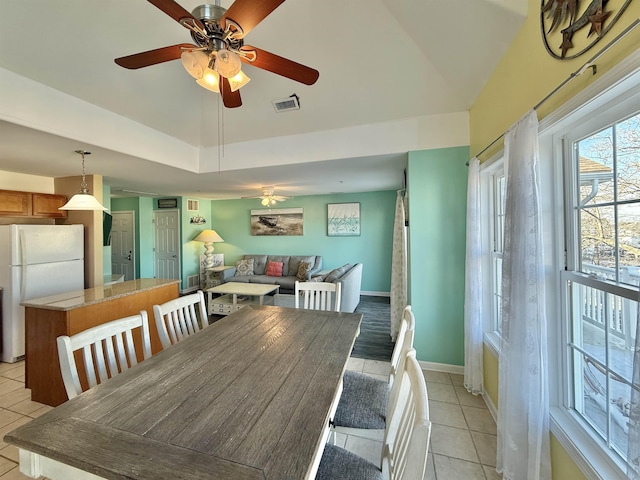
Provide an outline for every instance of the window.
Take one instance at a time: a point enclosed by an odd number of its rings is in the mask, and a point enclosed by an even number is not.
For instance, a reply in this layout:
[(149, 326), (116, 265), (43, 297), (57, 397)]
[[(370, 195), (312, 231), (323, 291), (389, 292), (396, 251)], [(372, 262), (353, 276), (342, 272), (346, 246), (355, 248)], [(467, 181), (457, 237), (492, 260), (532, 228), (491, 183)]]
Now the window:
[(487, 161), (488, 165), (482, 165), (481, 182), (481, 196), (483, 253), (483, 283), (487, 288), (483, 288), (485, 315), (485, 338), (497, 353), (501, 328), (501, 290), (502, 286), (501, 275), (503, 252), (504, 209), (505, 202), (506, 184), (502, 159), (500, 158), (493, 162)]
[(614, 459), (625, 462), (627, 452), (627, 427), (632, 389), (633, 352), (635, 345), (640, 258), (640, 113), (624, 117), (619, 111), (599, 116), (600, 120), (586, 120), (564, 136), (565, 188), (566, 270), (561, 274), (566, 307), (564, 352), (567, 378), (565, 395), (567, 407), (583, 426)]

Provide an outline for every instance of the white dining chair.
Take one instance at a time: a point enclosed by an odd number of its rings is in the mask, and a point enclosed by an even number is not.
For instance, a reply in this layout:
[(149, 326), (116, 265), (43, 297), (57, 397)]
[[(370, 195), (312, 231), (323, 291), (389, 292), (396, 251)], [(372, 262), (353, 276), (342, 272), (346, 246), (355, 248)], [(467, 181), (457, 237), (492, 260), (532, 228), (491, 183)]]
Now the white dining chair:
[(150, 334), (149, 329), (147, 311), (141, 311), (140, 314), (119, 319), (87, 329), (72, 336), (59, 336), (57, 340), (58, 354), (63, 381), (69, 400), (82, 393), (82, 389), (80, 381), (74, 352), (82, 349), (82, 357), (89, 388), (95, 387), (98, 383), (102, 383), (133, 366), (137, 365), (138, 361), (132, 331), (140, 327), (142, 342), (142, 359), (151, 358)]
[(393, 401), (384, 435), (381, 459), (381, 465), (376, 465), (363, 458), (344, 449), (328, 443), (325, 446), (316, 476), (316, 480), (422, 480), (426, 469), (428, 447), (431, 429), (431, 423), (429, 419), (428, 400), (425, 380), (415, 355), (415, 350), (410, 349), (404, 357), (404, 371), (395, 378), (399, 386), (397, 397)]
[[(300, 308), (316, 310), (334, 311), (339, 312), (341, 299), (341, 283), (317, 282), (303, 282), (295, 281), (295, 298), (294, 302), (295, 308)], [(302, 305), (299, 304), (302, 296)]]
[(386, 419), (391, 397), (395, 396), (394, 382), (396, 377), (403, 367), (405, 353), (413, 348), (415, 328), (415, 318), (409, 305), (404, 308), (396, 342), (392, 354), (388, 381), (381, 380), (362, 373), (347, 370), (343, 376), (343, 390), (336, 411), (332, 420), (332, 427), (335, 440), (335, 433), (343, 433), (378, 440), (382, 437), (386, 423)]
[(199, 290), (195, 293), (178, 298), (153, 307), (154, 315), (157, 329), (163, 349), (165, 349), (176, 343), (208, 326), (209, 326), (204, 294)]

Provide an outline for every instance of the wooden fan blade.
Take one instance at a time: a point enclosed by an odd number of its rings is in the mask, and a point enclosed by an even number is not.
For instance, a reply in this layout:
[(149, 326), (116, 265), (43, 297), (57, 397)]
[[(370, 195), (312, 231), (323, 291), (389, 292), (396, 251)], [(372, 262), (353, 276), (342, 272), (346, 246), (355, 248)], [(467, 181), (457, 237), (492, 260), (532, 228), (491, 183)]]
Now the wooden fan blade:
[(220, 91), (223, 101), (224, 106), (228, 108), (232, 108), (241, 107), (242, 103), (239, 89), (238, 91), (232, 92), (227, 78), (220, 76)]
[(203, 30), (205, 30), (204, 26), (200, 20), (192, 16), (193, 15), (181, 6), (172, 0), (147, 0), (152, 4), (161, 10), (175, 20), (175, 21), (180, 22), (181, 19), (186, 18), (190, 18), (197, 25)]
[(252, 54), (247, 58), (241, 55), (240, 59), (245, 63), (291, 79), (307, 85), (312, 85), (319, 79), (319, 72), (314, 69), (252, 46), (243, 46), (240, 50), (255, 53), (255, 59), (251, 62)]
[(227, 10), (220, 20), (220, 24), (223, 29), (226, 29), (226, 20), (229, 19), (238, 24), (243, 29), (243, 36), (248, 33), (282, 3), (285, 0), (236, 0)]
[(176, 44), (178, 45), (168, 46), (115, 59), (115, 62), (122, 67), (130, 69), (136, 69), (169, 61), (179, 59), (181, 56), (183, 49), (190, 49), (199, 48), (192, 44)]

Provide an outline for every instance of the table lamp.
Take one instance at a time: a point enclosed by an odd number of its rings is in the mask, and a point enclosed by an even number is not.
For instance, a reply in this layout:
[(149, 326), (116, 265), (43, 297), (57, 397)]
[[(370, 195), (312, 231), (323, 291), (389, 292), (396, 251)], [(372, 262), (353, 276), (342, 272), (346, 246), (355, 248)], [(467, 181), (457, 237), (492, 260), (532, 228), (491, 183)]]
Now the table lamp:
[(206, 229), (201, 232), (194, 240), (199, 241), (204, 243), (205, 251), (205, 268), (209, 268), (213, 267), (213, 254), (214, 250), (213, 243), (216, 242), (224, 242), (224, 240), (219, 236), (215, 230)]

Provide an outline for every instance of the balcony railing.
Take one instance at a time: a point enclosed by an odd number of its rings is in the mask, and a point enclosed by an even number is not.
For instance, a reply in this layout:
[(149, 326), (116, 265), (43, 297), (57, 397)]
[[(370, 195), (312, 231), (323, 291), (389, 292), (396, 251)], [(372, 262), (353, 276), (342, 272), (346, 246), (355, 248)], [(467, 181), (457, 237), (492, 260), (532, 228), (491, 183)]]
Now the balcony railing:
[[(581, 290), (583, 298), (580, 304), (582, 308), (582, 320), (604, 329), (607, 325), (610, 334), (618, 338), (623, 342), (625, 348), (633, 348), (635, 344), (637, 313), (636, 302), (598, 289), (584, 285)], [(615, 269), (589, 264), (583, 264), (584, 273), (596, 276), (600, 279), (615, 280)], [(640, 282), (640, 273), (638, 267), (621, 267), (620, 272), (620, 281), (623, 283), (638, 286)]]

